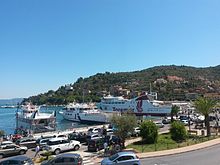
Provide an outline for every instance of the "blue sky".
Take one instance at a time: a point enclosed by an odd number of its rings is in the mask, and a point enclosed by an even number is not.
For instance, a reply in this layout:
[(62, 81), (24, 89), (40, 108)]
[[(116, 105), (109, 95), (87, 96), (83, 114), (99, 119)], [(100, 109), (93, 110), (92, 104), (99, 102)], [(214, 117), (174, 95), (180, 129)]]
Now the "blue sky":
[(78, 77), (85, 77), (106, 71), (115, 72), (140, 70), (154, 66), (175, 64), (176, 65), (187, 65), (199, 67), (214, 66), (219, 65), (220, 57), (220, 0), (170, 0), (30, 0), (0, 0), (0, 7), (0, 98), (26, 97), (45, 92), (51, 89), (56, 90), (59, 86), (75, 82)]

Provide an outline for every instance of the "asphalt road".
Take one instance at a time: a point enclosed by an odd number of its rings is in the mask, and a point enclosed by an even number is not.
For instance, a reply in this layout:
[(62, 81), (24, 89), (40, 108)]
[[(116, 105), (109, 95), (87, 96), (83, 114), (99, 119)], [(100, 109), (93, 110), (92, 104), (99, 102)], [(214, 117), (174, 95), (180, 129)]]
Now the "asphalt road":
[(141, 164), (144, 165), (219, 165), (220, 163), (220, 144), (215, 146), (199, 150), (185, 153), (181, 154), (172, 155), (168, 156), (157, 157), (151, 158), (146, 158), (141, 160)]

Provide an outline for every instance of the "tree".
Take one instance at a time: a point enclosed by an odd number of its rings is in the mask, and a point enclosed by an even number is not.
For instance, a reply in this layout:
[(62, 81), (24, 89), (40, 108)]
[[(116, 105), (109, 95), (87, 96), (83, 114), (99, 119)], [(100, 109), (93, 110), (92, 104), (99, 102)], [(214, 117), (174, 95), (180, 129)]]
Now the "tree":
[(125, 144), (125, 139), (127, 138), (129, 134), (128, 133), (133, 131), (134, 128), (137, 124), (136, 116), (135, 115), (126, 113), (127, 114), (122, 114), (121, 116), (117, 115), (113, 115), (112, 120), (111, 118), (112, 125), (116, 127), (116, 131), (115, 133), (122, 141), (123, 147), (122, 145), (123, 149), (125, 147), (124, 142)]
[(171, 109), (171, 122), (175, 121), (174, 120), (173, 118), (174, 114), (176, 117), (179, 111), (179, 107), (175, 105), (173, 105)]
[(0, 137), (5, 135), (5, 134), (4, 130), (0, 130)]
[(194, 104), (195, 104), (196, 110), (200, 113), (205, 116), (205, 124), (207, 131), (207, 136), (210, 136), (211, 135), (210, 128), (209, 118), (209, 114), (212, 113), (212, 109), (217, 105), (217, 102), (215, 100), (211, 100), (203, 97), (201, 97), (197, 99)]
[(149, 120), (146, 120), (142, 122), (140, 128), (140, 135), (144, 141), (145, 142), (149, 144), (151, 144), (157, 142), (158, 134), (158, 128), (154, 122)]
[(171, 125), (170, 129), (171, 137), (173, 140), (177, 141), (181, 141), (186, 139), (187, 137), (187, 132), (185, 126), (183, 125), (184, 124), (178, 121), (174, 121)]

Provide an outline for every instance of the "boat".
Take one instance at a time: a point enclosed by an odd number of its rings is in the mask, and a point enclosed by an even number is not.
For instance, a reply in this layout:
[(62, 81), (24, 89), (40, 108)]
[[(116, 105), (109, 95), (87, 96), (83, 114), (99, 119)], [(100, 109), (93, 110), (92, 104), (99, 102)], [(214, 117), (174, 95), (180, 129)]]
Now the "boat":
[(87, 123), (105, 123), (109, 122), (109, 115), (103, 112), (98, 109), (97, 108), (94, 104), (80, 103), (69, 103), (63, 110), (59, 112), (63, 117), (64, 119), (76, 122)]
[(53, 130), (55, 130), (56, 124), (56, 114), (55, 110), (53, 113), (44, 113), (40, 112), (40, 106), (33, 105), (30, 103), (29, 103), (25, 105), (22, 105), (20, 110), (21, 111), (17, 110), (16, 115), (16, 132), (19, 133), (25, 133), (30, 134), (46, 132)]
[(137, 116), (166, 116), (170, 114), (171, 112), (171, 105), (165, 105), (163, 101), (154, 100), (153, 96), (152, 95), (147, 93), (146, 91), (139, 96), (135, 98), (131, 99), (126, 99), (121, 96), (119, 96), (115, 97), (110, 95), (102, 98), (100, 103), (97, 106), (104, 112), (118, 112), (122, 113), (128, 111), (129, 111)]

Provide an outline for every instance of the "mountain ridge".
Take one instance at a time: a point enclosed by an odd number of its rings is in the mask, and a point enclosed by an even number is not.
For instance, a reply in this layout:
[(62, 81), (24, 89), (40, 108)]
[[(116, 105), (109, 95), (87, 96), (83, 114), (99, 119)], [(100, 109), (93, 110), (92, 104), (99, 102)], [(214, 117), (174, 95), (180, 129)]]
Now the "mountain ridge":
[(140, 93), (144, 91), (150, 91), (150, 85), (152, 88), (152, 90), (158, 93), (158, 98), (162, 100), (184, 100), (188, 99), (186, 95), (190, 93), (194, 93), (199, 95), (203, 95), (207, 93), (220, 93), (220, 65), (208, 67), (197, 67), (181, 65), (182, 66), (170, 65), (164, 65), (160, 66), (156, 66), (145, 69), (139, 71), (125, 72), (112, 72), (98, 73), (94, 75), (84, 78), (81, 77), (77, 79), (77, 81), (72, 84), (61, 86), (58, 90), (54, 91), (50, 90), (44, 94), (40, 94), (36, 96), (31, 96), (23, 101), (31, 101), (36, 104), (66, 104), (75, 101), (79, 102), (88, 101), (99, 101), (102, 95), (112, 94), (113, 95), (122, 95), (128, 98), (131, 98), (136, 96)]

